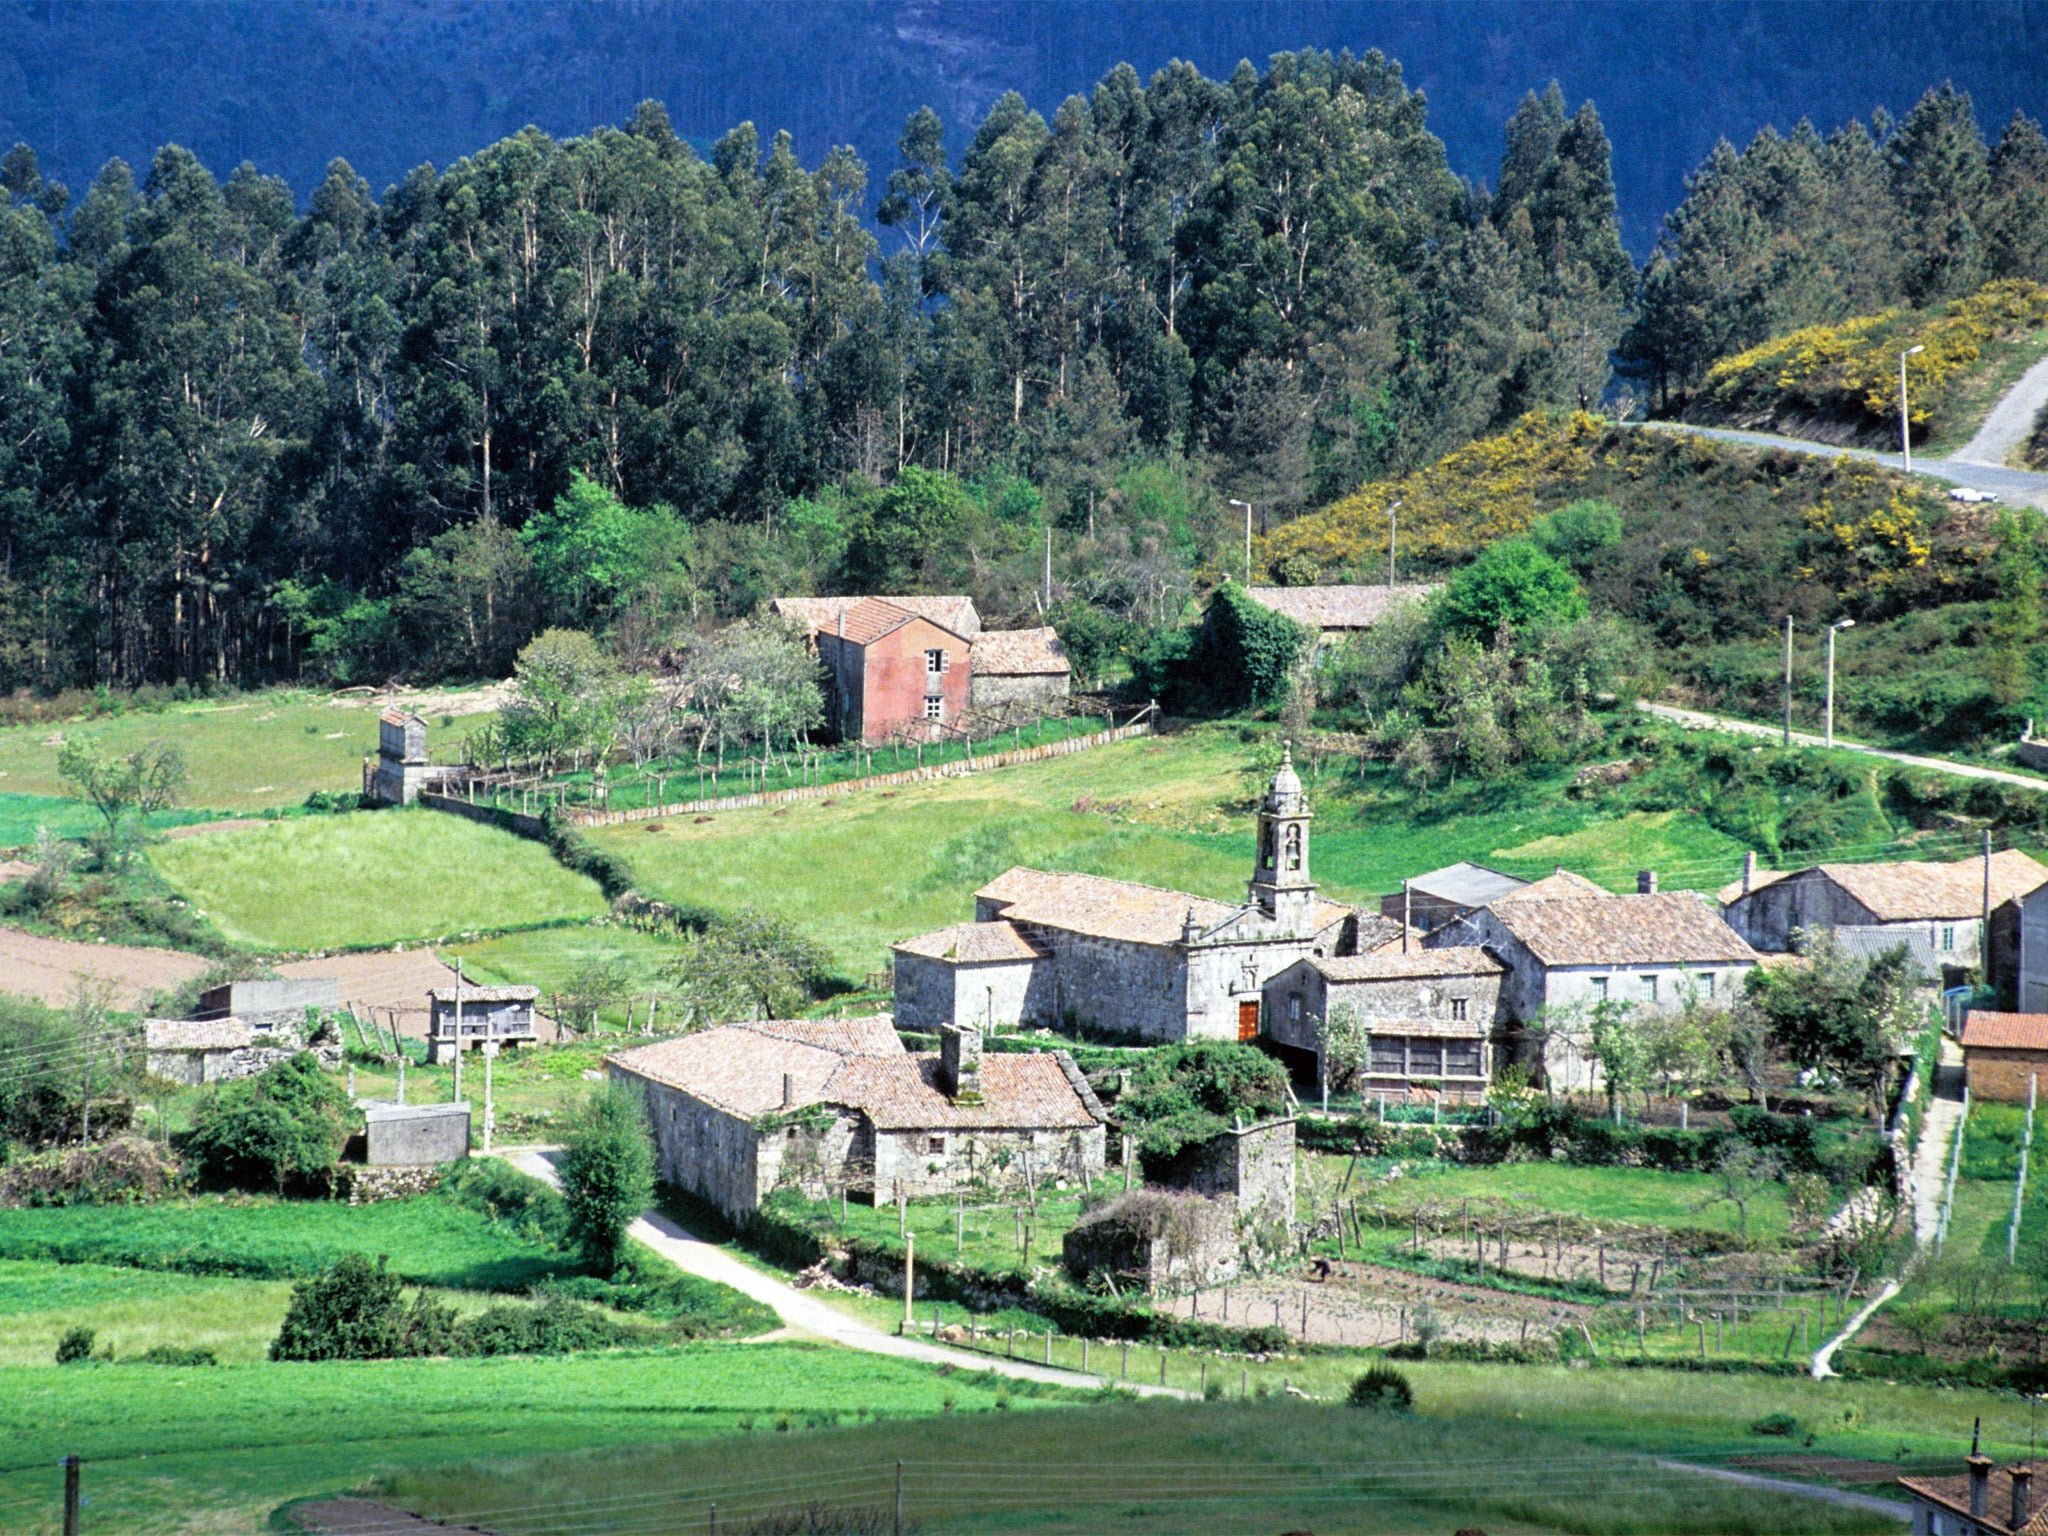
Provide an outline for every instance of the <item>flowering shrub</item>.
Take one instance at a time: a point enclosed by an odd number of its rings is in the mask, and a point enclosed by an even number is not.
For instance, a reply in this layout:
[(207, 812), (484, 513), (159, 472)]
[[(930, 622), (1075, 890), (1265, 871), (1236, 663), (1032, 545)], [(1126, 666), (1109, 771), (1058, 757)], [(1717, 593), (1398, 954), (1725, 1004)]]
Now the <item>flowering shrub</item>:
[(1843, 423), (1858, 431), (1896, 428), (1899, 355), (1918, 345), (1924, 350), (1905, 359), (1910, 413), (1917, 437), (1927, 436), (1953, 406), (1954, 391), (1990, 343), (2048, 327), (2048, 285), (2016, 278), (1995, 283), (1930, 312), (1896, 308), (1830, 325), (1808, 327), (1721, 360), (1709, 370), (1701, 396), (1688, 413), (1689, 419), (1765, 423), (1789, 417)]

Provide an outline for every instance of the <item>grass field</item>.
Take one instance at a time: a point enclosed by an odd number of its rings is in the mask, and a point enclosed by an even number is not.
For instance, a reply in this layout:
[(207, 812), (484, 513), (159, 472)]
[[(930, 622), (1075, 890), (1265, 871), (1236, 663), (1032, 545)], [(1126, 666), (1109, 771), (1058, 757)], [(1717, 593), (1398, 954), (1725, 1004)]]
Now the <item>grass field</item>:
[[(158, 738), (176, 745), (184, 754), (191, 779), (182, 798), (187, 805), (239, 810), (298, 805), (313, 790), (359, 790), (362, 759), (377, 752), (377, 710), (359, 705), (337, 706), (324, 694), (282, 691), (171, 706), (164, 709), (53, 724), (46, 722), (0, 728), (0, 787), (12, 793), (62, 797), (70, 792), (57, 773), (58, 748), (48, 742), (53, 735), (93, 737), (112, 752), (128, 752)], [(486, 716), (461, 716), (448, 726), (437, 713), (429, 717), (429, 749), (456, 742), (485, 723)]]
[[(894, 940), (972, 917), (972, 890), (1016, 863), (1109, 875), (1227, 900), (1240, 900), (1253, 851), (1253, 806), (1275, 738), (1271, 731), (1247, 743), (1236, 726), (1201, 727), (977, 776), (693, 819), (597, 830), (592, 837), (628, 857), (649, 894), (726, 911), (751, 903), (789, 912), (831, 951), (848, 981), (882, 967)], [(1375, 766), (1361, 784), (1353, 766), (1331, 760), (1320, 777), (1304, 763), (1317, 815), (1315, 869), (1322, 888), (1336, 900), (1361, 900), (1399, 887), (1402, 877), (1465, 857), (1536, 875), (1565, 860), (1617, 889), (1631, 888), (1639, 867), (1665, 869), (1668, 885), (1714, 888), (1740, 869), (1740, 847), (1696, 818), (1659, 813), (1606, 818), (1562, 795), (1570, 774), (1531, 783), (1416, 793)]]
[(1122, 1404), (1045, 1412), (1021, 1419), (954, 1415), (932, 1423), (871, 1425), (816, 1431), (750, 1446), (742, 1467), (721, 1442), (408, 1475), (397, 1484), (401, 1502), (447, 1520), (478, 1519), (508, 1533), (699, 1530), (713, 1499), (731, 1525), (812, 1503), (875, 1512), (886, 1524), (902, 1459), (905, 1523), (943, 1531), (1409, 1532), (1481, 1527), (1489, 1530), (1669, 1533), (1884, 1530), (1888, 1519), (1788, 1497), (1720, 1486), (1687, 1472), (1663, 1472), (1529, 1425), (1489, 1423), (1481, 1440), (1442, 1420), (1284, 1403)]
[[(114, 1364), (56, 1368), (0, 1367), (0, 1531), (56, 1532), (61, 1454), (83, 1456), (89, 1532), (249, 1532), (267, 1528), (268, 1512), (281, 1501), (352, 1488), (372, 1477), (488, 1456), (591, 1452), (620, 1444), (685, 1441), (754, 1430), (748, 1448), (806, 1440), (801, 1425), (838, 1418), (982, 1413), (1001, 1401), (1021, 1410), (1037, 1400), (1023, 1390), (850, 1352), (791, 1344), (707, 1345), (562, 1357), (231, 1366), (193, 1369)], [(725, 1440), (721, 1454), (730, 1457), (740, 1442)]]
[(538, 844), (449, 814), (413, 809), (299, 818), (251, 829), (198, 836), (154, 848), (149, 856), (160, 873), (231, 940), (266, 950), (290, 951), (373, 945), (593, 917), (607, 909), (596, 883), (565, 870)]
[[(89, 804), (75, 799), (9, 792), (0, 794), (0, 848), (23, 847), (33, 844), (39, 828), (46, 827), (59, 838), (81, 839), (103, 828), (105, 822)], [(147, 826), (157, 829), (211, 819), (211, 812), (196, 810), (170, 810), (147, 817)]]
[[(673, 994), (675, 983), (669, 972), (682, 947), (672, 939), (621, 926), (591, 925), (530, 930), (441, 947), (440, 953), (450, 962), (462, 958), (467, 976), (484, 983), (516, 983), (536, 985), (546, 994), (572, 991), (580, 975), (594, 965), (617, 961), (620, 981), (630, 998), (634, 1028), (644, 1022), (650, 993)], [(600, 1023), (616, 1027), (625, 1024), (625, 1002), (602, 1009)]]
[(516, 1291), (576, 1268), (573, 1258), (541, 1241), (526, 1238), (453, 1200), (434, 1196), (351, 1207), (339, 1201), (286, 1201), (246, 1197), (202, 1197), (145, 1205), (0, 1210), (0, 1258), (76, 1264), (114, 1265), (195, 1275), (281, 1280), (315, 1274), (350, 1251), (389, 1256), (391, 1272), (410, 1283), (489, 1291)]

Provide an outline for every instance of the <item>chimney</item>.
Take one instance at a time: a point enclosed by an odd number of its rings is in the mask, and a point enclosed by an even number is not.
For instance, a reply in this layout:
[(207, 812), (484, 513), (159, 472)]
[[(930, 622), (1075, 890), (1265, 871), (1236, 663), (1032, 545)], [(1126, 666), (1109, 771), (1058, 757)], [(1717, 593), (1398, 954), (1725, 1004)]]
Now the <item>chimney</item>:
[(2009, 1522), (2010, 1529), (2016, 1532), (2024, 1528), (2031, 1516), (2031, 1502), (2030, 1489), (2031, 1467), (2022, 1465), (2014, 1465), (2009, 1472), (2011, 1483), (2011, 1518)]
[(1742, 880), (1742, 892), (1745, 896), (1752, 891), (1757, 871), (1757, 863), (1755, 851), (1745, 851)]
[(1637, 893), (1641, 895), (1655, 895), (1658, 891), (1658, 879), (1655, 870), (1640, 870), (1637, 876)]
[(794, 1092), (793, 1075), (785, 1072), (782, 1076), (782, 1108), (786, 1110), (792, 1107), (794, 1102)]
[(971, 1026), (945, 1025), (940, 1029), (940, 1088), (950, 1099), (978, 1098), (980, 1094), (980, 1067), (982, 1051), (982, 1035), (980, 1030)]
[(1973, 1453), (1966, 1461), (1969, 1479), (1970, 1512), (1974, 1518), (1982, 1519), (1987, 1512), (1989, 1474), (1993, 1463), (1991, 1458)]

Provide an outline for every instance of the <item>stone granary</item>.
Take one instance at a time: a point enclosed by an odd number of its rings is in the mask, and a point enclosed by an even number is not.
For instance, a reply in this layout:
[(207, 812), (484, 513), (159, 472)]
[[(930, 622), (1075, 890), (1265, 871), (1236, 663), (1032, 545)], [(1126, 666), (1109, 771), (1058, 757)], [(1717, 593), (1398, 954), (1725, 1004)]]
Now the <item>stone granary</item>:
[(960, 1191), (1087, 1182), (1105, 1167), (1106, 1114), (1066, 1052), (984, 1054), (978, 1030), (947, 1029), (937, 1053), (907, 1053), (888, 1016), (849, 1020), (772, 1021), (727, 1025), (608, 1056), (611, 1078), (643, 1091), (661, 1177), (699, 1195), (729, 1217), (742, 1219), (776, 1189), (793, 1188), (822, 1199), (843, 1190), (876, 1202)]
[(1096, 876), (1013, 868), (976, 892), (976, 920), (895, 945), (896, 1019), (903, 1028), (932, 1029), (951, 1024), (973, 1024), (986, 1029), (1075, 1021), (1166, 1042), (1198, 1037), (1249, 1040), (1260, 1034), (1263, 990), (1270, 978), (1302, 958), (1348, 955), (1399, 936), (1399, 926), (1373, 918), (1364, 937), (1356, 910), (1320, 899), (1310, 873), (1309, 808), (1288, 755), (1273, 777), (1258, 812), (1258, 851), (1245, 902), (1237, 904)]
[(537, 1037), (536, 1010), (539, 988), (531, 985), (465, 986), (434, 989), (429, 992), (430, 1014), (427, 1033), (428, 1061), (439, 1062), (452, 1056), (457, 1048), (478, 1050), (488, 1043), (501, 1048), (535, 1043)]
[[(1912, 861), (1854, 864), (1820, 864), (1794, 871), (1758, 871), (1749, 857), (1743, 878), (1719, 892), (1725, 918), (1758, 951), (1792, 951), (1797, 935), (1829, 934), (1842, 948), (1867, 957), (1903, 945), (1919, 977), (1952, 986), (1984, 963), (1984, 914), (1990, 915), (1990, 983), (2011, 995), (2023, 966), (2023, 900), (2048, 885), (2048, 868), (2018, 850), (1948, 862)], [(2017, 982), (2021, 1007), (2048, 1006), (2048, 943), (2040, 944), (2039, 997), (2029, 999), (2023, 979)], [(2048, 892), (2044, 892), (2036, 925), (2048, 928)]]
[(463, 775), (468, 769), (458, 766), (436, 766), (430, 762), (427, 746), (427, 722), (419, 714), (394, 707), (384, 710), (379, 717), (379, 749), (374, 764), (365, 763), (363, 795), (381, 804), (413, 805), (422, 789), (432, 790), (446, 779)]
[(1405, 1100), (1424, 1092), (1455, 1103), (1483, 1101), (1492, 1075), (1494, 1041), (1509, 1022), (1501, 996), (1506, 967), (1483, 949), (1467, 946), (1303, 959), (1268, 981), (1265, 991), (1270, 1037), (1312, 1081), (1322, 1078), (1321, 1024), (1339, 1010), (1350, 1010), (1370, 1032), (1355, 1083), (1361, 1095)]
[(307, 1048), (314, 1049), (323, 1067), (339, 1071), (343, 1053), (337, 1038), (324, 1033), (308, 1039), (302, 1013), (296, 1022), (228, 1017), (196, 1020), (150, 1019), (143, 1020), (145, 1063), (148, 1073), (189, 1087), (253, 1077)]
[[(1424, 942), (1430, 949), (1482, 947), (1504, 965), (1501, 1008), (1517, 1027), (1517, 1052), (1556, 1089), (1592, 1089), (1600, 1086), (1600, 1069), (1580, 1037), (1591, 1010), (1604, 1002), (1626, 1003), (1638, 1010), (1669, 1011), (1691, 1000), (1711, 1006), (1728, 1007), (1761, 957), (1724, 921), (1706, 898), (1687, 892), (1657, 893), (1654, 872), (1641, 873), (1637, 895), (1615, 895), (1562, 870), (1432, 931)], [(1541, 1020), (1551, 1027), (1531, 1030)]]
[(2048, 1013), (2008, 1013), (1973, 1009), (1967, 1014), (1959, 1040), (1964, 1056), (1966, 1082), (1972, 1099), (2026, 1104), (2048, 1089)]
[(1396, 921), (1406, 921), (1414, 928), (1425, 933), (1528, 885), (1528, 881), (1469, 862), (1459, 862), (1404, 881), (1404, 890), (1381, 896), (1381, 914)]

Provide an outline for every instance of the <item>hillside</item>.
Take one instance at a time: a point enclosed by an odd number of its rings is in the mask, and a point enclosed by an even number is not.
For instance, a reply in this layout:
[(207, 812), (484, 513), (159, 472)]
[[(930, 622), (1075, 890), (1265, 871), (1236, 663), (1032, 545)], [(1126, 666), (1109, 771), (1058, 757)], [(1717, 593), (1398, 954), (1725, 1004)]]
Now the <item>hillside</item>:
[(1526, 533), (1551, 511), (1586, 499), (1602, 500), (1619, 511), (1619, 541), (1572, 553), (1573, 563), (1596, 609), (1629, 621), (1648, 644), (1646, 678), (1670, 683), (1675, 698), (1773, 719), (1782, 705), (1784, 617), (1795, 623), (1795, 720), (1817, 723), (1824, 697), (1821, 633), (1836, 618), (1853, 617), (1858, 627), (1837, 646), (1837, 724), (1903, 743), (1975, 747), (2010, 739), (2029, 715), (2048, 718), (2035, 668), (2038, 634), (2001, 613), (2000, 594), (2038, 581), (2031, 538), (2015, 533), (2008, 566), (1996, 513), (1947, 500), (1936, 487), (1863, 462), (1758, 450), (1576, 416), (1527, 418), (1511, 432), (1475, 443), (1414, 476), (1376, 484), (1277, 531), (1262, 546), (1267, 569), (1300, 578), (1383, 580), (1389, 504), (1399, 501), (1402, 574), (1410, 580), (1453, 570), (1493, 541)]

